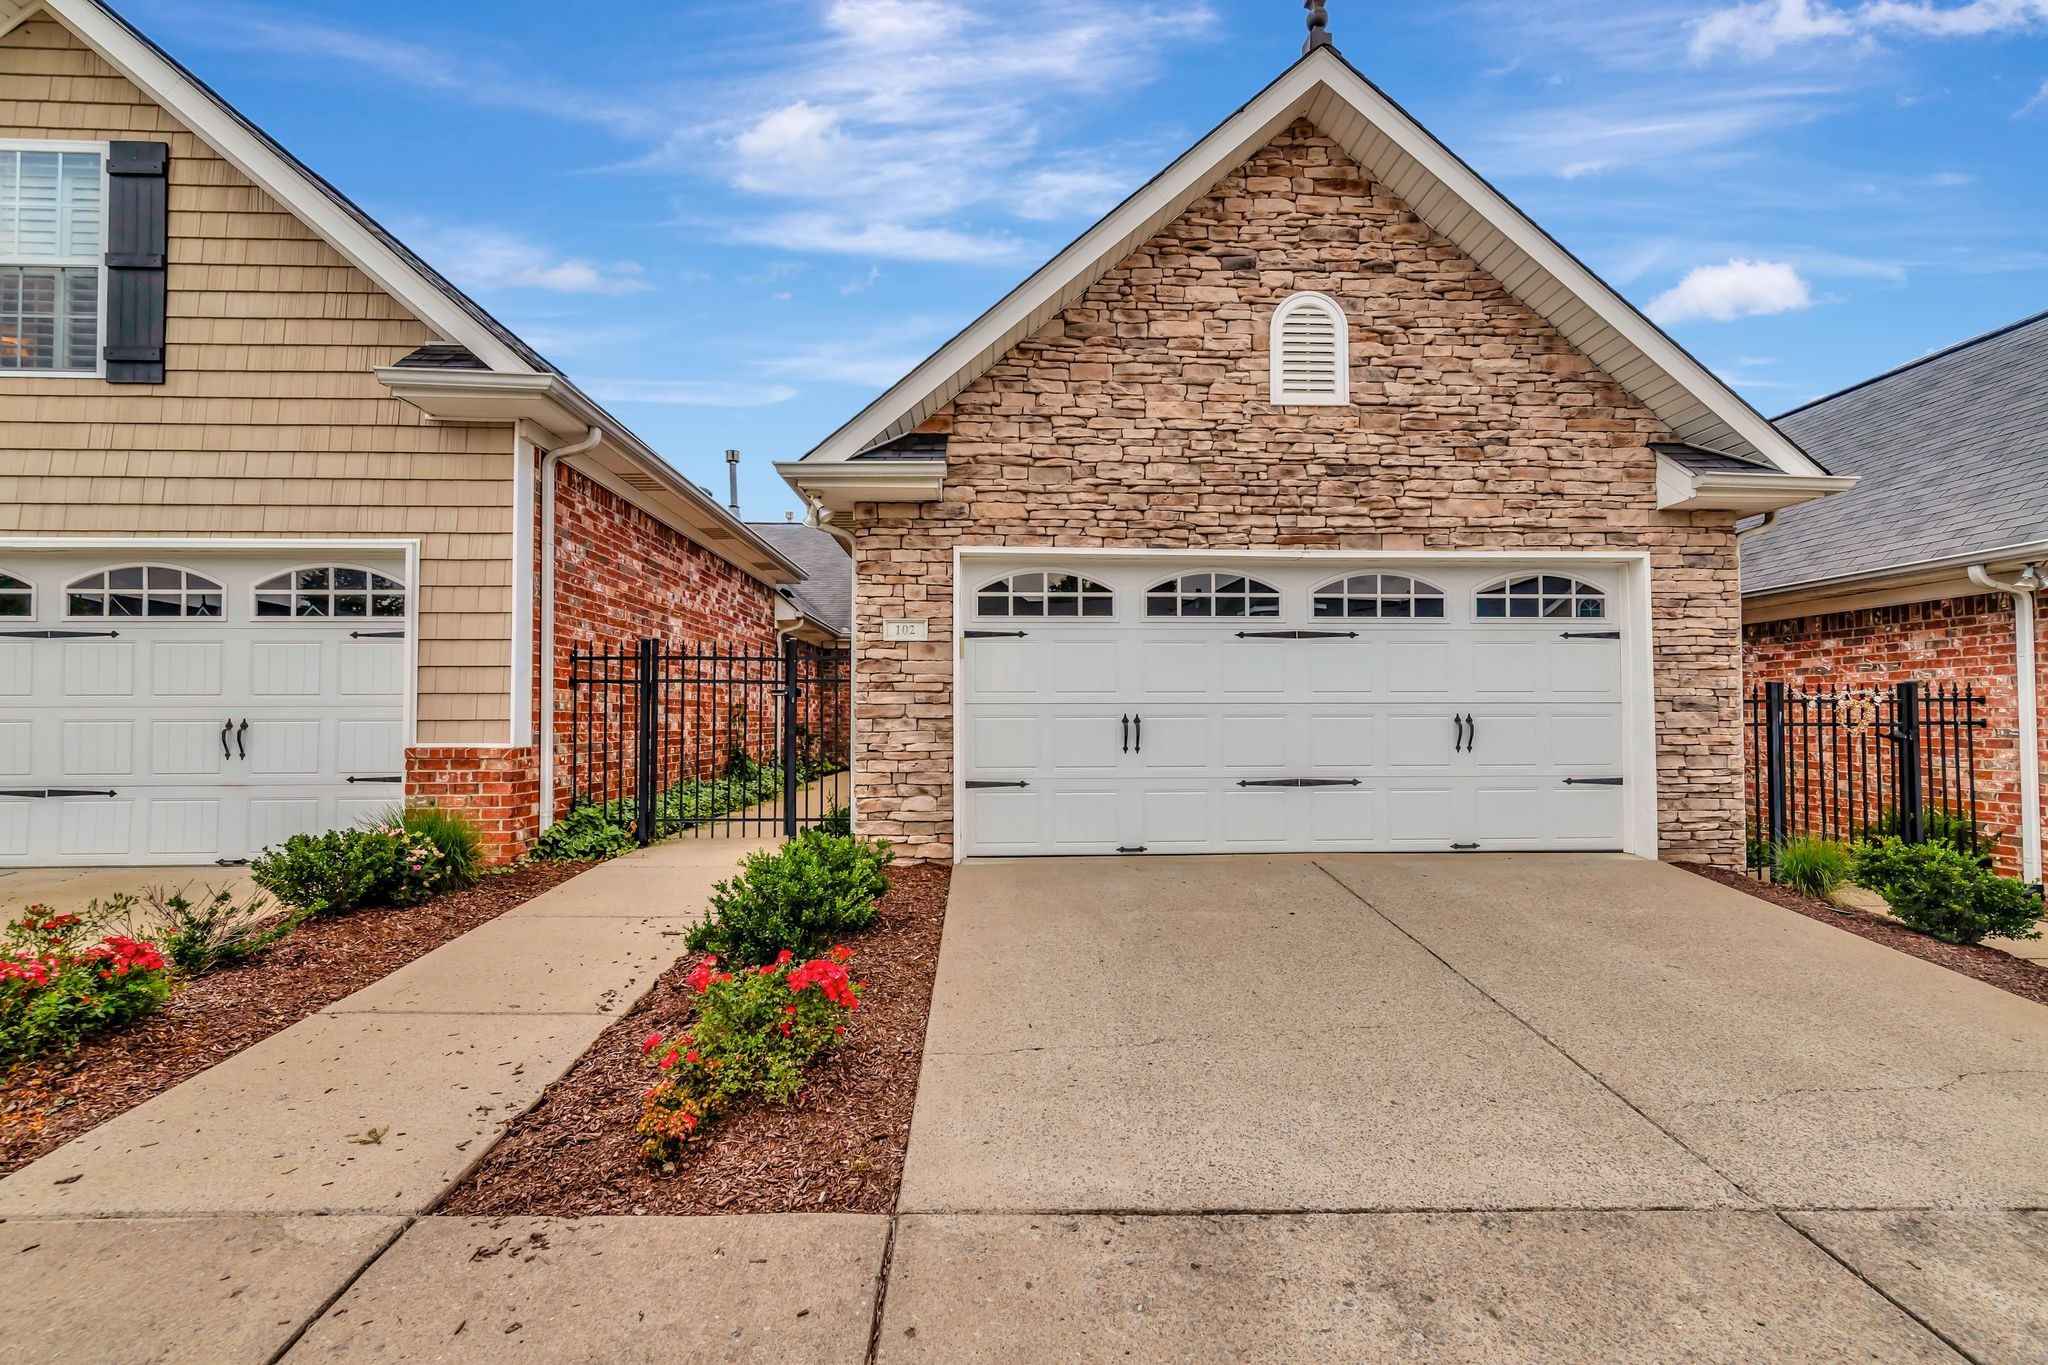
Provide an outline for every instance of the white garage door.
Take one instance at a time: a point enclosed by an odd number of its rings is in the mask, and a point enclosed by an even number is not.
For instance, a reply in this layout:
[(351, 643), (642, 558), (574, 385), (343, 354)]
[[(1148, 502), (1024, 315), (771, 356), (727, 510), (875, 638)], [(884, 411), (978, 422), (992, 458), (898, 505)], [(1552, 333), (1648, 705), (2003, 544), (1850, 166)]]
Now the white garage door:
[(971, 566), (960, 650), (964, 852), (978, 855), (1314, 851), (1619, 849), (1623, 843), (1622, 680), (1626, 625), (1613, 573), (1541, 566), (1295, 563), (1245, 569), (1142, 560)]
[(239, 555), (134, 551), (124, 555), (0, 551), (0, 865), (200, 863), (243, 860), (291, 835), (350, 825), (398, 800), (403, 786), (407, 681), (407, 590), (398, 556)]

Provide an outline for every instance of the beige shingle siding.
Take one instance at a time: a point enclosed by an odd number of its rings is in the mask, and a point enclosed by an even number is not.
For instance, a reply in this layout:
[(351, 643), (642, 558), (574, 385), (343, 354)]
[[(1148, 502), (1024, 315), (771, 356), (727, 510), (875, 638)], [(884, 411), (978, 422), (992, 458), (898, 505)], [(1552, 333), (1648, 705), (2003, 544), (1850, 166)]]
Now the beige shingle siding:
[(509, 432), (503, 428), (434, 427), (387, 392), (369, 371), (435, 338), (430, 330), (52, 20), (38, 17), (0, 42), (0, 138), (161, 139), (171, 144), (166, 384), (121, 387), (90, 379), (0, 377), (0, 534), (397, 537), (421, 540), (420, 744), (503, 743), (509, 717), (512, 494)]

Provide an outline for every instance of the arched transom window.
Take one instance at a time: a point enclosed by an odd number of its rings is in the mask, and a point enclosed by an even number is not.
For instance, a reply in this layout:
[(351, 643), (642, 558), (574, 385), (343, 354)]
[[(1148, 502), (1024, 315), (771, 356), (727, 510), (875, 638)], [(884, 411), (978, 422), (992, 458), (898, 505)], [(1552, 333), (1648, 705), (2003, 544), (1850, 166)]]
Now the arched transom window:
[(1190, 573), (1158, 584), (1147, 591), (1147, 617), (1209, 618), (1214, 617), (1277, 617), (1280, 613), (1279, 591), (1258, 579), (1230, 573)]
[(1107, 617), (1113, 614), (1113, 592), (1108, 586), (1074, 574), (1053, 572), (1026, 572), (1012, 575), (984, 586), (977, 594), (977, 612), (984, 617)]
[(342, 566), (319, 566), (290, 570), (257, 583), (255, 590), (255, 614), (259, 617), (340, 618), (401, 618), (406, 612), (404, 585), (388, 576), (365, 569)]
[(134, 565), (107, 569), (77, 579), (66, 587), (66, 613), (72, 617), (221, 617), (223, 600), (221, 584), (194, 572), (169, 565)]
[(1604, 619), (1607, 615), (1605, 593), (1597, 587), (1568, 576), (1545, 574), (1512, 577), (1483, 589), (1477, 594), (1477, 616), (1481, 619), (1563, 618), (1584, 619)]
[(1445, 598), (1440, 588), (1407, 575), (1370, 573), (1350, 576), (1324, 585), (1313, 594), (1313, 612), (1317, 618), (1442, 619), (1445, 614)]
[(0, 570), (0, 618), (24, 618), (34, 615), (33, 586), (26, 581)]
[(1271, 401), (1277, 404), (1339, 404), (1348, 403), (1348, 320), (1340, 307), (1324, 295), (1301, 292), (1283, 301), (1274, 312), (1270, 338), (1270, 371)]

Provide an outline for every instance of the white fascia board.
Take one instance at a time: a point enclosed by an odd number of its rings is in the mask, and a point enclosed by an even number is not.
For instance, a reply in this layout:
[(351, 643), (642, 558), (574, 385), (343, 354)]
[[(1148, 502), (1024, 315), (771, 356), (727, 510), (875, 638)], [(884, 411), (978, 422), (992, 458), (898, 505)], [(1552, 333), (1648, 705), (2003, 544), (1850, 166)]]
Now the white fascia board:
[[(2048, 562), (2048, 541), (2033, 541), (1886, 566), (1881, 568), (1821, 577), (1744, 592), (1745, 606), (1828, 596), (1851, 590), (1877, 590), (1886, 586), (1915, 587), (1932, 580), (1961, 575), (1961, 582), (1968, 583), (1966, 571), (1970, 565), (1982, 565), (1992, 574), (2020, 570), (2027, 564)], [(1973, 594), (1979, 589), (1966, 589)]]
[(1765, 459), (1787, 475), (1826, 476), (1800, 448), (1542, 230), (1391, 100), (1328, 48), (1317, 48), (968, 327), (803, 458), (810, 464), (846, 461), (879, 442), (906, 416), (944, 401), (988, 369), (1061, 299), (1079, 292), (1123, 258), (1132, 239), (1148, 226), (1154, 231), (1266, 143), (1325, 92), (1354, 111), (1545, 274)]
[(774, 468), (806, 502), (816, 500), (832, 511), (846, 511), (856, 503), (921, 502), (937, 499), (943, 492), (946, 466), (943, 460), (885, 460), (821, 462), (803, 460), (777, 463)]
[(329, 197), (327, 193), (252, 133), (221, 103), (89, 0), (39, 0), (35, 8), (45, 9), (133, 84), (306, 225), (444, 340), (460, 343), (494, 369), (524, 371), (531, 368), (479, 322)]
[(1860, 480), (1856, 476), (1804, 475), (1761, 470), (1755, 472), (1695, 471), (1664, 455), (1657, 456), (1657, 506), (1663, 511), (1720, 510), (1749, 514), (1780, 510), (1849, 490)]

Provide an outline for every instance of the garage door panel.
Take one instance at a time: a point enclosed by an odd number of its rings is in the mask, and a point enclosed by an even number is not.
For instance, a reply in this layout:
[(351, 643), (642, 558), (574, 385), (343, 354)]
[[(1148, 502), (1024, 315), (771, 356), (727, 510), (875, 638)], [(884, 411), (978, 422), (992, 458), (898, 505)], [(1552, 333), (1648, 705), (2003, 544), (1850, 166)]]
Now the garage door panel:
[[(42, 803), (28, 800), (0, 798), (0, 858), (20, 859), (26, 857), (32, 845), (32, 831)], [(8, 907), (12, 911), (18, 907)]]
[(1292, 841), (1296, 827), (1291, 817), (1299, 803), (1297, 791), (1277, 788), (1227, 789), (1221, 795), (1219, 841), (1226, 846), (1245, 850), (1282, 848)]
[(161, 777), (215, 776), (221, 773), (225, 762), (222, 741), (222, 722), (214, 718), (158, 719), (150, 722), (150, 775)]
[(1048, 846), (1044, 815), (1046, 803), (1044, 794), (1036, 791), (989, 790), (968, 792), (964, 801), (965, 832), (975, 845), (993, 852), (1034, 853), (1046, 851)]
[[(258, 777), (309, 777), (322, 772), (322, 722), (314, 719), (289, 720), (268, 718), (252, 722), (246, 732), (237, 736), (238, 748), (246, 748), (247, 759), (238, 761), (250, 775)], [(369, 766), (350, 766), (346, 760), (360, 756), (350, 748), (350, 738), (362, 727), (372, 727), (380, 731), (389, 723), (380, 721), (343, 721), (336, 727), (343, 738), (340, 771), (346, 774), (372, 771)]]
[(1548, 647), (1536, 640), (1489, 640), (1476, 642), (1471, 647), (1471, 692), (1477, 697), (1540, 695), (1548, 691)]
[(1456, 759), (1457, 733), (1449, 708), (1440, 713), (1433, 710), (1409, 710), (1387, 714), (1383, 720), (1386, 736), (1386, 761), (1389, 771), (1448, 770)]
[(1086, 773), (1113, 775), (1118, 767), (1120, 720), (1108, 713), (1059, 711), (1047, 714), (1043, 722), (1050, 740), (1048, 757), (1054, 770), (1064, 776)]
[(322, 643), (316, 640), (289, 640), (285, 641), (256, 641), (251, 644), (248, 696), (260, 700), (298, 698), (319, 696), (323, 692)]
[(974, 714), (969, 719), (965, 738), (977, 768), (995, 772), (1037, 768), (1043, 762), (1041, 729), (1049, 718), (1034, 714)]
[(1550, 792), (1547, 806), (1552, 822), (1550, 837), (1557, 844), (1590, 848), (1612, 848), (1617, 844), (1616, 833), (1621, 827), (1623, 811), (1623, 788), (1610, 786), (1574, 786)]
[(1300, 641), (1300, 673), (1306, 676), (1309, 693), (1318, 696), (1339, 696), (1357, 699), (1371, 697), (1382, 689), (1380, 647), (1370, 640)]
[(1551, 691), (1558, 696), (1576, 699), (1619, 698), (1621, 689), (1623, 659), (1620, 642), (1603, 640), (1565, 640), (1560, 637), (1549, 649), (1549, 679)]
[(1441, 849), (1458, 839), (1459, 789), (1447, 783), (1439, 786), (1424, 786), (1413, 784), (1395, 784), (1386, 789), (1386, 823), (1390, 843), (1400, 847), (1425, 847)]
[(321, 801), (318, 796), (308, 794), (299, 796), (261, 797), (248, 800), (246, 811), (248, 847), (253, 852), (279, 845), (295, 834), (320, 832), (332, 826), (321, 818)]
[(1570, 710), (1551, 715), (1549, 722), (1551, 742), (1547, 754), (1551, 766), (1561, 769), (1618, 769), (1622, 760), (1622, 737), (1619, 711), (1618, 707), (1596, 710)]
[[(404, 769), (403, 729), (396, 719), (352, 719), (340, 721), (336, 726), (337, 754), (334, 770), (345, 776), (370, 776), (402, 773)], [(317, 747), (317, 729), (313, 741)]]
[(34, 768), (35, 739), (33, 722), (26, 720), (0, 721), (0, 777), (12, 778), (29, 776)]
[(1288, 692), (1288, 675), (1291, 650), (1262, 641), (1240, 641), (1232, 637), (1217, 641), (1213, 647), (1217, 653), (1219, 689), (1223, 696), (1234, 698), (1258, 697), (1279, 699)]
[(1146, 697), (1200, 697), (1210, 692), (1211, 643), (1204, 641), (1177, 641), (1143, 640), (1137, 646), (1141, 663), (1140, 672), (1141, 694)]
[(1466, 653), (1462, 645), (1453, 642), (1417, 639), (1391, 639), (1384, 642), (1386, 690), (1390, 699), (1413, 701), (1422, 698), (1447, 697), (1460, 690), (1454, 684)]
[(1550, 716), (1536, 711), (1491, 709), (1468, 712), (1471, 717), (1468, 733), (1469, 752), (1478, 771), (1490, 772), (1545, 769), (1551, 747)]
[(25, 641), (0, 641), (0, 697), (27, 697), (33, 694), (35, 649), (32, 643)]
[(969, 686), (968, 698), (980, 700), (1031, 700), (1039, 697), (1041, 690), (1040, 676), (1043, 651), (1028, 639), (984, 639), (974, 641), (963, 670)]
[[(1271, 772), (1285, 770), (1297, 746), (1290, 743), (1291, 716), (1277, 712), (1248, 713), (1240, 711), (1226, 710), (1215, 716), (1213, 724), (1219, 739), (1220, 766), (1226, 771), (1236, 773)], [(1191, 717), (1178, 720), (1177, 724), (1200, 726), (1203, 718)]]
[(223, 664), (224, 642), (217, 640), (202, 641), (155, 641), (150, 646), (150, 694), (159, 698), (184, 699), (218, 698), (223, 695)]
[(1377, 760), (1375, 738), (1381, 722), (1379, 716), (1369, 713), (1350, 712), (1336, 713), (1320, 712), (1306, 716), (1307, 731), (1304, 744), (1306, 765), (1314, 769), (1342, 769), (1363, 772), (1374, 770)]
[(1526, 784), (1501, 785), (1480, 781), (1473, 791), (1474, 839), (1482, 848), (1506, 845), (1534, 845), (1544, 842), (1547, 830), (1544, 803), (1550, 793)]
[(66, 699), (133, 696), (135, 691), (135, 651), (131, 642), (66, 642), (61, 646), (62, 676), (61, 689)]
[(1054, 852), (1086, 852), (1101, 851), (1116, 844), (1121, 820), (1122, 792), (1115, 787), (1078, 787), (1064, 784), (1050, 789), (1043, 796), (1049, 815), (1050, 843)]
[(156, 797), (148, 802), (148, 852), (155, 857), (174, 858), (214, 854), (222, 847), (221, 801), (217, 798), (199, 797), (182, 798)]
[(1315, 846), (1336, 849), (1369, 849), (1379, 845), (1382, 837), (1379, 827), (1380, 793), (1375, 787), (1362, 786), (1354, 788), (1306, 789), (1299, 796), (1305, 815), (1304, 823)]
[(1114, 640), (1104, 640), (1083, 642), (1054, 640), (1051, 645), (1053, 699), (1060, 700), (1088, 700), (1114, 697), (1118, 690), (1118, 646)]
[(116, 858), (130, 854), (133, 848), (132, 830), (135, 802), (131, 799), (63, 799), (56, 802), (58, 813), (58, 852), (69, 859)]
[(1209, 784), (1188, 786), (1148, 787), (1136, 792), (1140, 812), (1138, 843), (1151, 851), (1200, 850), (1213, 846), (1218, 837), (1214, 819), (1215, 793)]
[(130, 719), (70, 719), (61, 724), (61, 751), (59, 775), (69, 778), (126, 776), (135, 773), (135, 722)]

